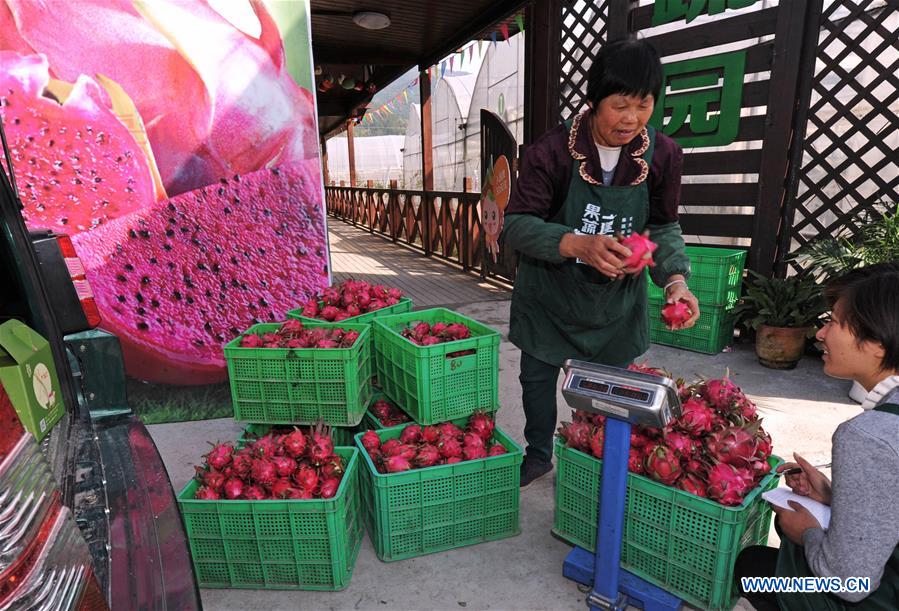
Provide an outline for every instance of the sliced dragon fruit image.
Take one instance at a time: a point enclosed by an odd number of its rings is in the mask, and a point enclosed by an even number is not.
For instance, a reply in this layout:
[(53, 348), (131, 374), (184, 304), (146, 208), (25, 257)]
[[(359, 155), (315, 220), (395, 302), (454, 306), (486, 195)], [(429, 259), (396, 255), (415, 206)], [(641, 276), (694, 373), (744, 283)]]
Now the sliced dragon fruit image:
[(328, 257), (323, 215), (319, 204), (321, 187), (317, 159), (260, 171), (223, 180), (138, 210), (95, 229), (75, 236), (73, 240), (95, 293), (104, 328), (121, 338), (127, 371), (144, 380), (174, 384), (209, 384), (227, 379), (222, 346), (255, 322), (283, 321), (287, 312), (328, 282)]
[(258, 25), (255, 35), (236, 26), (205, 0), (155, 0), (149, 4), (123, 0), (80, 0), (76, 3), (40, 3), (16, 0), (0, 0), (0, 118), (8, 135), (27, 226), (70, 234), (86, 269), (102, 318), (101, 328), (120, 337), (128, 375), (137, 380), (181, 386), (216, 384), (228, 377), (221, 346), (255, 322), (279, 320), (329, 284), (329, 263), (314, 98), (288, 74), (280, 31), (260, 0), (234, 0), (228, 8), (241, 7)]
[(0, 51), (0, 101), (0, 118), (4, 123), (24, 206), (23, 217), (30, 228), (50, 229), (71, 234), (90, 229), (133, 210), (153, 203), (158, 195), (154, 186), (154, 166), (129, 130), (114, 114), (108, 93), (91, 78), (83, 75), (72, 84), (56, 81), (51, 85), (46, 57), (39, 55), (22, 56), (14, 52)]

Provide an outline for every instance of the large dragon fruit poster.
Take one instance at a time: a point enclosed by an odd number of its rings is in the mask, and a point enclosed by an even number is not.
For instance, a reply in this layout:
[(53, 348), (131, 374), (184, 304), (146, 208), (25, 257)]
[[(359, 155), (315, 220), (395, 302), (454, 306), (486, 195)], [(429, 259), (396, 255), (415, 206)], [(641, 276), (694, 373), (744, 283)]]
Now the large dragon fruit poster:
[(329, 266), (312, 73), (307, 0), (0, 0), (0, 114), (7, 132), (27, 225), (70, 234), (83, 262), (103, 318), (102, 327), (121, 338), (132, 406), (149, 421), (206, 418), (231, 414), (223, 345), (255, 321), (283, 320), (285, 313), (328, 284)]

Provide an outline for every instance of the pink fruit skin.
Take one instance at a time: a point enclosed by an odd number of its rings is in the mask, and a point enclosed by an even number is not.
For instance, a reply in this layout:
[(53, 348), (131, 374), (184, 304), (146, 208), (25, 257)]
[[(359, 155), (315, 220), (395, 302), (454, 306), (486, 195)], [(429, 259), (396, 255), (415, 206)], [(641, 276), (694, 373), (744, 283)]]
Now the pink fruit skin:
[(72, 235), (92, 228), (154, 202), (156, 198), (150, 168), (144, 153), (128, 129), (113, 113), (108, 94), (89, 76), (78, 76), (71, 93), (63, 105), (42, 95), (49, 80), (47, 59), (41, 55), (22, 56), (9, 51), (0, 51), (0, 89), (5, 99), (0, 112), (8, 138), (24, 209), (23, 216), (29, 229), (45, 228)]
[(73, 82), (80, 75), (104, 74), (121, 85), (132, 98), (146, 126), (148, 136), (169, 194), (178, 194), (215, 182), (219, 177), (253, 171), (273, 163), (283, 164), (317, 157), (318, 142), (312, 93), (297, 86), (286, 70), (283, 45), (276, 25), (260, 0), (249, 3), (261, 30), (257, 38), (241, 31), (204, 1), (156, 0), (139, 4), (126, 0), (80, 0), (76, 2), (35, 2), (31, 0), (6, 0), (0, 3), (0, 48), (22, 49), (25, 45), (48, 57), (54, 77)]
[(661, 318), (669, 327), (677, 325), (682, 325), (688, 321), (692, 314), (687, 304), (681, 301), (678, 301), (672, 304), (668, 304), (661, 309)]
[(642, 235), (635, 233), (621, 239), (621, 244), (632, 251), (632, 255), (623, 261), (625, 267), (630, 268), (635, 274), (647, 266), (653, 266), (652, 253), (658, 246)]
[[(153, 382), (181, 385), (211, 384), (228, 379), (221, 345), (258, 319), (276, 320), (327, 283), (327, 253), (318, 162), (314, 160), (287, 168), (263, 170), (163, 201), (75, 236), (73, 242), (83, 262), (103, 320), (100, 327), (120, 337), (127, 370), (132, 377)], [(174, 231), (169, 219), (176, 219)]]

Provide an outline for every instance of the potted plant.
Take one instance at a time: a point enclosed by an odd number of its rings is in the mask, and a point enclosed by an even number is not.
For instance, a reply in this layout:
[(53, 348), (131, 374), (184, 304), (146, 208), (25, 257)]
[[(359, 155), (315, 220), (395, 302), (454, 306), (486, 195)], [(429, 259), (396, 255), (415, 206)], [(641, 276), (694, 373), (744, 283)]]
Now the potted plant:
[[(807, 272), (824, 281), (856, 268), (882, 262), (899, 260), (899, 203), (878, 201), (871, 209), (861, 210), (854, 215), (852, 224), (861, 228), (854, 232), (844, 232), (835, 236), (819, 237), (798, 250), (794, 259)], [(848, 395), (857, 402), (862, 402), (867, 392), (858, 382), (853, 382)]]
[(767, 278), (749, 270), (750, 277), (747, 281), (746, 293), (734, 311), (741, 323), (756, 330), (756, 353), (761, 364), (773, 369), (790, 369), (795, 368), (803, 353), (806, 339), (814, 334), (814, 323), (827, 309), (819, 286), (812, 275), (806, 274), (784, 278)]

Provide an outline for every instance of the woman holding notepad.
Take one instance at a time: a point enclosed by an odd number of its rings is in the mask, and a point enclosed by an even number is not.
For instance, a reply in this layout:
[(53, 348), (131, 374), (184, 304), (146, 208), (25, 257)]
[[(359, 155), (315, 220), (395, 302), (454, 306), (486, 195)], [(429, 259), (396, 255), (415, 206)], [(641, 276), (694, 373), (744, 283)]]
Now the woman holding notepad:
[(869, 578), (869, 592), (746, 592), (740, 584), (743, 595), (760, 611), (770, 609), (820, 611), (834, 609), (899, 609), (899, 263), (891, 262), (854, 270), (828, 284), (825, 292), (833, 304), (831, 321), (816, 334), (824, 347), (824, 372), (833, 377), (858, 381), (869, 391), (862, 405), (863, 413), (840, 425), (832, 437), (832, 481), (797, 454), (795, 463), (782, 464), (780, 471), (795, 470), (785, 475), (785, 483), (796, 493), (830, 506), (831, 519), (826, 531), (809, 510), (792, 500), (789, 508), (773, 507), (777, 516), (776, 527), (782, 539), (780, 548), (750, 547), (742, 552), (735, 565), (735, 577), (838, 577), (845, 587), (848, 578)]

